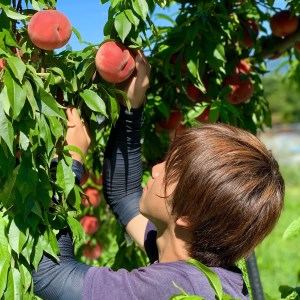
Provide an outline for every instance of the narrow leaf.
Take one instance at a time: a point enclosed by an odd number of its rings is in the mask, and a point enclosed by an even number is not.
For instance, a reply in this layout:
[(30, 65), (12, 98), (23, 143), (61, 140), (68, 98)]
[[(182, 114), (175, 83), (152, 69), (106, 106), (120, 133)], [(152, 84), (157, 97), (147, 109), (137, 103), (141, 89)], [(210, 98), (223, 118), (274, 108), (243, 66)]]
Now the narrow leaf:
[(7, 118), (4, 112), (0, 106), (0, 136), (4, 141), (7, 145), (11, 153), (14, 154), (13, 151), (14, 133), (13, 127), (12, 124)]
[(132, 4), (135, 11), (143, 20), (147, 20), (146, 19), (148, 12), (148, 5), (146, 1), (147, 0), (133, 0)]
[(82, 226), (79, 221), (70, 216), (68, 216), (67, 219), (67, 221), (72, 232), (73, 236), (74, 242), (82, 240), (84, 240), (85, 236), (84, 230)]
[(80, 93), (80, 95), (83, 99), (88, 107), (92, 110), (96, 112), (98, 112), (107, 117), (108, 117), (106, 111), (106, 106), (104, 102), (100, 97), (100, 96), (93, 91), (89, 90), (84, 90), (84, 91)]
[(295, 220), (288, 226), (288, 227), (285, 231), (283, 235), (283, 239), (285, 239), (289, 238), (294, 237), (300, 234), (300, 218), (299, 218)]
[(210, 269), (200, 262), (194, 259), (190, 259), (186, 262), (195, 266), (205, 275), (209, 282), (211, 286), (215, 292), (218, 299), (222, 299), (223, 295), (222, 289), (222, 285), (220, 280), (216, 273), (214, 272)]
[(130, 32), (132, 25), (130, 21), (127, 18), (124, 12), (122, 12), (116, 16), (114, 24), (117, 32), (123, 43), (124, 43), (124, 41)]
[(8, 64), (12, 71), (16, 77), (17, 78), (18, 78), (21, 83), (22, 81), (26, 70), (26, 66), (22, 60), (17, 57), (9, 57), (7, 58), (6, 59)]

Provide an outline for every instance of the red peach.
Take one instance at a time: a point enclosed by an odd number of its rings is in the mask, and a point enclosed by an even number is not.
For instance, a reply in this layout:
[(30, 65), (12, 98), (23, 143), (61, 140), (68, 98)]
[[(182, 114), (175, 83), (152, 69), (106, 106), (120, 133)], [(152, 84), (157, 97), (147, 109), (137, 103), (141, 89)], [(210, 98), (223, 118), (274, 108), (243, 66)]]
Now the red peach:
[(299, 53), (300, 51), (300, 42), (296, 42), (294, 45), (295, 51), (296, 49)]
[[(181, 73), (182, 75), (186, 75), (187, 73), (187, 67), (183, 57), (182, 55), (180, 63), (181, 69)], [(175, 65), (177, 60), (178, 54), (177, 52), (176, 54), (174, 54), (172, 55), (170, 60), (171, 64), (174, 64)]]
[(233, 104), (239, 104), (244, 102), (248, 100), (252, 96), (253, 92), (253, 85), (250, 79), (248, 78), (241, 78), (241, 76), (237, 75), (232, 75), (227, 77), (224, 81), (224, 86), (231, 86), (232, 90), (231, 91), (226, 97), (229, 102)]
[(241, 60), (236, 66), (235, 73), (238, 74), (247, 74), (251, 72), (251, 67), (245, 60)]
[(101, 77), (108, 82), (115, 83), (119, 83), (124, 81), (129, 78), (135, 69), (135, 61), (134, 57), (130, 52), (127, 47), (118, 42), (113, 41), (109, 41), (102, 44), (98, 50), (95, 59), (96, 67)]
[(30, 21), (28, 25), (28, 33), (31, 40), (34, 45), (42, 49), (47, 50), (52, 50), (60, 48), (67, 44), (71, 36), (72, 32), (72, 26), (69, 20), (65, 15), (60, 12), (56, 10), (43, 10), (34, 14)]
[(84, 229), (85, 233), (91, 235), (95, 233), (99, 230), (99, 223), (98, 219), (94, 216), (93, 216), (86, 215), (81, 218), (80, 222)]
[(273, 35), (277, 37), (285, 37), (292, 34), (293, 33), (297, 30), (299, 22), (298, 17), (292, 15), (290, 11), (288, 10), (283, 10), (273, 15), (270, 20), (270, 24), (271, 30)]
[(100, 243), (98, 242), (95, 244), (90, 243), (92, 242), (87, 242), (83, 247), (83, 251), (82, 249), (83, 255), (89, 259), (97, 259), (101, 256), (102, 252), (102, 248)]
[(158, 130), (162, 130), (171, 131), (177, 129), (181, 123), (182, 117), (181, 111), (177, 110), (172, 110), (168, 119), (161, 122), (157, 124), (157, 128)]
[(84, 189), (84, 193), (88, 196), (88, 198), (84, 195), (83, 194), (82, 200), (82, 204), (87, 207), (91, 207), (89, 206), (95, 207), (99, 206), (101, 201), (101, 197), (100, 192), (98, 189), (91, 187), (86, 187), (88, 188)]
[(210, 113), (210, 106), (207, 106), (204, 110), (196, 119), (197, 120), (202, 123), (210, 123), (210, 119), (209, 115)]
[(258, 35), (259, 31), (258, 27), (254, 20), (249, 19), (244, 22), (246, 23), (242, 25), (243, 29), (243, 37), (242, 42), (243, 44), (246, 48), (250, 48), (254, 46), (255, 40)]
[(6, 65), (6, 61), (4, 59), (0, 58), (0, 72)]
[(86, 183), (88, 178), (88, 174), (86, 170), (87, 169), (84, 169), (81, 181), (80, 182), (81, 187), (82, 186)]
[(94, 184), (96, 184), (98, 186), (102, 186), (103, 184), (103, 178), (101, 173), (97, 179), (96, 175), (92, 174), (91, 177), (92, 180)]

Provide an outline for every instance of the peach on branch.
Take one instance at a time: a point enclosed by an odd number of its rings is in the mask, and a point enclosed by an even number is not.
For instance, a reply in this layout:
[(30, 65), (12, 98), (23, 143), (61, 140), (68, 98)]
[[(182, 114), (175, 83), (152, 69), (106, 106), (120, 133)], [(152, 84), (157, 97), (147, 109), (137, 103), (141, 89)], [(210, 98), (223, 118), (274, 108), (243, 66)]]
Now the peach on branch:
[(0, 72), (6, 65), (6, 61), (4, 59), (0, 58)]
[(87, 207), (91, 207), (89, 206), (95, 207), (99, 206), (101, 201), (101, 195), (99, 190), (95, 188), (91, 187), (88, 187), (84, 189), (84, 193), (88, 196), (88, 198), (84, 195), (83, 194), (82, 200), (82, 204)]
[(182, 115), (180, 110), (172, 110), (168, 118), (169, 119), (164, 120), (157, 124), (157, 130), (160, 131), (170, 131), (175, 130), (180, 126), (182, 118)]
[(295, 43), (294, 46), (295, 50), (298, 50), (296, 51), (300, 52), (300, 42), (299, 41)]
[(255, 41), (258, 35), (259, 31), (258, 27), (254, 20), (248, 19), (242, 24), (243, 32), (242, 39), (242, 43), (246, 48), (250, 48), (254, 46)]
[(31, 40), (34, 45), (44, 50), (52, 50), (60, 48), (67, 44), (71, 36), (72, 32), (72, 26), (68, 18), (62, 13), (56, 10), (43, 10), (34, 14), (30, 21), (28, 25), (28, 33)]
[(95, 244), (88, 241), (83, 247), (82, 252), (85, 257), (89, 259), (96, 259), (100, 257), (102, 253), (102, 248), (100, 243), (98, 242)]
[(80, 222), (86, 234), (92, 235), (92, 234), (96, 233), (99, 229), (99, 222), (97, 218), (98, 217), (87, 215), (86, 215), (81, 218)]
[(273, 15), (270, 20), (270, 27), (273, 35), (277, 37), (284, 37), (288, 36), (292, 34), (297, 30), (299, 23), (298, 17), (294, 15), (288, 10), (283, 10)]
[(101, 45), (97, 52), (95, 60), (96, 67), (101, 77), (108, 82), (113, 83), (119, 83), (124, 81), (129, 78), (135, 69), (135, 61), (134, 57), (127, 47), (119, 42), (113, 41), (107, 41)]
[(247, 74), (251, 72), (251, 67), (247, 62), (246, 60), (242, 60), (236, 65), (235, 72), (237, 74)]
[(244, 77), (237, 74), (233, 75), (227, 76), (223, 83), (224, 86), (229, 86), (231, 87), (231, 91), (226, 97), (229, 102), (233, 104), (239, 104), (244, 102), (248, 100), (253, 94), (253, 85), (250, 79), (248, 78), (244, 78)]
[[(181, 74), (185, 76), (187, 73), (187, 67), (183, 56), (181, 56), (180, 64)], [(175, 65), (177, 61), (178, 57), (179, 54), (177, 53), (172, 55), (170, 60), (171, 64), (174, 64)]]

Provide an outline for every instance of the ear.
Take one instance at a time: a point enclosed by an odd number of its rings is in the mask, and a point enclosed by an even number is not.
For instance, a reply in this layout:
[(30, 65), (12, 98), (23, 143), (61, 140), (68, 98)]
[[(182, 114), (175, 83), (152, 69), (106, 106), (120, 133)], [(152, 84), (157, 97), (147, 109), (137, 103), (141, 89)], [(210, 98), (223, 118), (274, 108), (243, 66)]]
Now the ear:
[(183, 227), (189, 227), (190, 225), (190, 224), (189, 220), (187, 216), (181, 216), (183, 217), (179, 217), (176, 221), (176, 225)]

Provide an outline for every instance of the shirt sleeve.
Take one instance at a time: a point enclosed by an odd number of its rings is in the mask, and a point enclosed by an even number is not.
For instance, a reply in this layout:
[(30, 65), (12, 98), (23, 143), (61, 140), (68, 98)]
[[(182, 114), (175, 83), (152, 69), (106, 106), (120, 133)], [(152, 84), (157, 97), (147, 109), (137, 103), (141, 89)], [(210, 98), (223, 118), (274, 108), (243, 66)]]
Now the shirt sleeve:
[(125, 227), (131, 219), (139, 214), (139, 203), (142, 193), (142, 189), (141, 185), (142, 175), (141, 144), (141, 131), (143, 115), (143, 107), (129, 110), (121, 105), (119, 118), (116, 124), (111, 130), (109, 140), (104, 154), (103, 179), (103, 191), (106, 200), (115, 215), (123, 226)]

